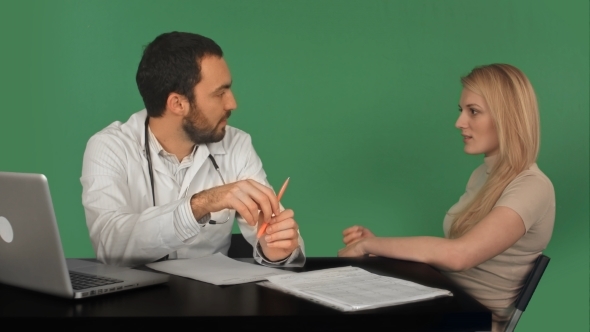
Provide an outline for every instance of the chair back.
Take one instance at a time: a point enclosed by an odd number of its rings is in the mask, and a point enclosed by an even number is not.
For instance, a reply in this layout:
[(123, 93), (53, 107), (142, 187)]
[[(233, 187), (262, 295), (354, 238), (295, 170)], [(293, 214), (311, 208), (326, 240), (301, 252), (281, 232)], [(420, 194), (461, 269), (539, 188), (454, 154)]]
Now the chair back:
[(230, 247), (228, 251), (228, 257), (233, 258), (253, 258), (253, 248), (251, 244), (244, 238), (242, 234), (238, 233), (236, 234), (232, 234)]
[(510, 332), (514, 331), (515, 327), (533, 295), (538, 284), (550, 260), (548, 256), (541, 254), (537, 259), (515, 303), (515, 310), (509, 322), (505, 331)]

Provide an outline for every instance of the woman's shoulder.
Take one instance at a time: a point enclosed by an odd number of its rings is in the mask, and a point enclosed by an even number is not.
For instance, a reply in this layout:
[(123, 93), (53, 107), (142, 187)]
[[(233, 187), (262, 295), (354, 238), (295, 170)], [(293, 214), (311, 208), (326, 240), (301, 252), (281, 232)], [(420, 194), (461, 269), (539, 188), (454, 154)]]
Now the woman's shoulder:
[(496, 206), (505, 206), (510, 208), (520, 215), (528, 232), (535, 224), (536, 229), (544, 229), (550, 236), (555, 220), (555, 191), (551, 182), (547, 176), (539, 168), (536, 163), (527, 169), (523, 171), (514, 178), (508, 185), (496, 203)]
[(542, 171), (540, 169), (536, 163), (534, 163), (527, 169), (518, 174), (515, 178), (509, 185), (510, 186), (518, 185), (523, 186), (532, 187), (538, 189), (543, 189), (546, 191), (554, 192), (554, 188), (552, 183), (548, 176)]
[(553, 186), (549, 178), (540, 170), (535, 163), (530, 168), (522, 172), (513, 179), (503, 191), (495, 206), (505, 206), (510, 208), (517, 212), (521, 217), (526, 227), (527, 231), (535, 224), (541, 221), (539, 224), (553, 225), (555, 212), (555, 194)]

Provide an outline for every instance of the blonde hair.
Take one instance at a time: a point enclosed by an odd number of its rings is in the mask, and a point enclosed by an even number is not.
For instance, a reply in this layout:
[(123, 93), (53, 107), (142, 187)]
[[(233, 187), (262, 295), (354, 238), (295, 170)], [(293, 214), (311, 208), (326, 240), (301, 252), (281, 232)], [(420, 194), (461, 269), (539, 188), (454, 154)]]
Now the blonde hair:
[(473, 200), (461, 211), (457, 213), (450, 230), (450, 238), (458, 238), (467, 232), (490, 212), (506, 187), (516, 176), (536, 162), (540, 141), (540, 127), (538, 107), (535, 92), (527, 77), (516, 67), (506, 64), (492, 64), (474, 68), (467, 76), (461, 78), (462, 86), (483, 97), (488, 106), (496, 128), (499, 144), (499, 152), (494, 166), (490, 171), (488, 178)]

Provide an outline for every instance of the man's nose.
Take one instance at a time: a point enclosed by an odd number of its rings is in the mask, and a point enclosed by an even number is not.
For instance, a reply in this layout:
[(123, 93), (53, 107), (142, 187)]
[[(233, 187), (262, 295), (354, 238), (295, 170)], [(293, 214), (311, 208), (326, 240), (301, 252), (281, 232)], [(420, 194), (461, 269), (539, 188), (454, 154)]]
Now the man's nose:
[(231, 89), (227, 95), (225, 106), (226, 110), (230, 111), (236, 109), (237, 107), (237, 103), (234, 95)]

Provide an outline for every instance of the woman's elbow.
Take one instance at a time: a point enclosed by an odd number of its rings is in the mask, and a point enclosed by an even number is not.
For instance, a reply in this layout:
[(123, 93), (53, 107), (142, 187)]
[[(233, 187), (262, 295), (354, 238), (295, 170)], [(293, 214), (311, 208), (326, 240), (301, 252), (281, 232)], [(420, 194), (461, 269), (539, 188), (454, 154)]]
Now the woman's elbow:
[(461, 250), (455, 249), (451, 250), (447, 251), (446, 257), (441, 257), (442, 268), (448, 271), (453, 272), (461, 272), (469, 269), (475, 266), (469, 258), (467, 253)]
[(435, 265), (440, 269), (444, 271), (453, 272), (461, 272), (467, 269), (463, 265), (460, 261), (455, 260), (451, 258), (450, 258), (436, 264), (436, 263), (432, 265)]
[(448, 266), (448, 270), (452, 272), (462, 272), (471, 268), (473, 266), (468, 266), (470, 265), (466, 264), (460, 260), (456, 260), (458, 261), (454, 261)]

